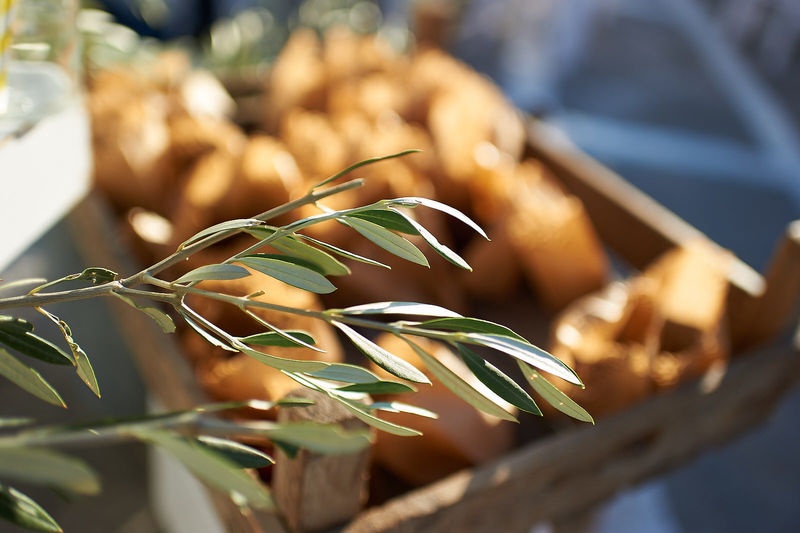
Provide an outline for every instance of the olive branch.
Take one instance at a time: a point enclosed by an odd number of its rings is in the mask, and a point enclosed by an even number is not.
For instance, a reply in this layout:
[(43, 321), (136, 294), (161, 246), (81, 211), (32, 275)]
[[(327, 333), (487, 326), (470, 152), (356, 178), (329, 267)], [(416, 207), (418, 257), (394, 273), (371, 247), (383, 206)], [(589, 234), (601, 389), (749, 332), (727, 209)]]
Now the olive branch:
[[(363, 185), (360, 179), (333, 184), (361, 166), (409, 154), (414, 150), (362, 161), (314, 185), (304, 196), (250, 218), (230, 220), (205, 229), (183, 242), (172, 255), (126, 278), (99, 266), (49, 282), (22, 280), (0, 284), (0, 294), (36, 285), (23, 294), (0, 297), (0, 310), (34, 308), (59, 327), (69, 351), (35, 334), (31, 322), (11, 315), (0, 315), (0, 374), (40, 399), (65, 408), (64, 400), (39, 372), (23, 363), (13, 352), (52, 364), (73, 366), (78, 376), (99, 398), (101, 392), (88, 356), (74, 339), (67, 323), (44, 308), (50, 304), (101, 297), (115, 297), (153, 318), (166, 334), (176, 330), (169, 308), (210, 344), (229, 351), (242, 353), (280, 371), (303, 386), (328, 396), (368, 425), (396, 435), (419, 436), (419, 431), (379, 418), (378, 411), (401, 411), (435, 418), (435, 413), (398, 402), (370, 402), (368, 394), (409, 392), (432, 383), (424, 372), (370, 340), (357, 330), (388, 332), (402, 338), (421, 359), (430, 375), (475, 408), (498, 418), (517, 421), (498, 398), (521, 410), (538, 415), (542, 414), (534, 399), (510, 377), (473, 351), (474, 346), (495, 350), (515, 359), (528, 384), (548, 403), (576, 419), (593, 422), (589, 414), (542, 376), (543, 371), (582, 388), (581, 380), (567, 365), (506, 327), (484, 320), (463, 316), (440, 306), (413, 302), (384, 302), (318, 311), (254, 299), (263, 293), (239, 296), (198, 288), (201, 281), (241, 279), (255, 270), (297, 288), (323, 295), (337, 289), (328, 277), (351, 273), (342, 259), (390, 268), (379, 262), (305, 235), (302, 230), (327, 221), (338, 221), (395, 256), (428, 267), (427, 257), (407, 237), (418, 237), (449, 262), (463, 269), (472, 270), (464, 259), (442, 243), (410, 214), (417, 209), (435, 209), (453, 217), (488, 239), (482, 229), (465, 214), (440, 202), (418, 197), (394, 198), (343, 210), (330, 210), (320, 201)], [(281, 401), (216, 404), (184, 411), (82, 425), (19, 429), (32, 421), (7, 417), (0, 421), (0, 476), (90, 494), (100, 489), (96, 474), (83, 462), (48, 448), (61, 445), (135, 438), (167, 449), (205, 482), (229, 494), (243, 507), (275, 508), (267, 488), (240, 469), (271, 464), (269, 455), (232, 439), (238, 436), (263, 436), (291, 455), (300, 447), (323, 453), (345, 453), (369, 445), (368, 433), (311, 423), (234, 422), (215, 416), (222, 411), (245, 406), (251, 408), (300, 407), (308, 401), (287, 399)], [(373, 363), (398, 379), (384, 379), (362, 366), (276, 357), (266, 352), (271, 347), (303, 347), (322, 352), (309, 332), (281, 329), (252, 312), (258, 308), (317, 319), (333, 326)], [(60, 531), (60, 527), (37, 503), (15, 489), (0, 484), (0, 517), (38, 531)], [(263, 333), (242, 337), (232, 335), (187, 305), (187, 296), (209, 299), (233, 306), (265, 328)], [(244, 233), (256, 241), (223, 261), (198, 267), (175, 279), (164, 279), (164, 272), (207, 248)], [(443, 342), (462, 358), (471, 372), (495, 395), (482, 393), (414, 342), (416, 336)], [(280, 227), (269, 222), (305, 205), (316, 205), (321, 212)], [(75, 281), (89, 283), (84, 287), (53, 291), (58, 284)], [(261, 252), (268, 247), (277, 253)]]

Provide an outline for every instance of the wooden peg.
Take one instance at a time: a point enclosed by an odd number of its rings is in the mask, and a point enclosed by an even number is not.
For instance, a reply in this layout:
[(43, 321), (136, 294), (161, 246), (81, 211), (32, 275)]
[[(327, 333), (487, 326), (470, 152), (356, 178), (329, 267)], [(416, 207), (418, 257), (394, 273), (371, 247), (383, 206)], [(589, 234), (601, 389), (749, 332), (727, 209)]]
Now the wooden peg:
[[(356, 453), (336, 455), (324, 455), (301, 450), (293, 460), (281, 451), (277, 451), (272, 486), (274, 498), (289, 530), (295, 533), (302, 533), (326, 529), (347, 521), (355, 516), (366, 503), (370, 449), (366, 448)], [(315, 403), (307, 407), (280, 410), (278, 422), (309, 421), (337, 424), (346, 430), (370, 429), (338, 402), (323, 394), (302, 387), (289, 393), (286, 397), (311, 399)]]

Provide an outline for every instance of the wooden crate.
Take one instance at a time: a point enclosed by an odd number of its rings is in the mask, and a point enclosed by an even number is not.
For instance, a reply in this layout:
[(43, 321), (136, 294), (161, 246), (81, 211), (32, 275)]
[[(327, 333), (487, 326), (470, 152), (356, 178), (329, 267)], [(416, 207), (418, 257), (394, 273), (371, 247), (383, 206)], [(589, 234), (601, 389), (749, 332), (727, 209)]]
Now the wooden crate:
[[(598, 422), (597, 426), (577, 426), (520, 448), (493, 463), (463, 471), (362, 512), (342, 528), (345, 532), (525, 531), (540, 520), (558, 520), (579, 514), (613, 495), (617, 491), (676, 466), (766, 420), (781, 396), (800, 379), (800, 359), (797, 345), (783, 336), (764, 349), (763, 342), (786, 330), (800, 295), (800, 222), (794, 222), (781, 242), (765, 278), (737, 259), (731, 272), (728, 305), (735, 356), (722, 380), (713, 390), (705, 390), (699, 382), (690, 383)], [(541, 124), (531, 123), (529, 152), (544, 162), (585, 205), (604, 243), (635, 267), (642, 267), (668, 249), (702, 235), (694, 228), (576, 149)], [(172, 338), (161, 333), (148, 318), (127, 306), (116, 306), (121, 328), (137, 360), (144, 380), (166, 409), (181, 409), (207, 400)], [(102, 202), (90, 197), (68, 218), (87, 263), (106, 266), (130, 273), (136, 268), (125, 260), (130, 256), (117, 239)], [(261, 514), (245, 516), (224, 496), (213, 496), (215, 507), (230, 533), (285, 531), (282, 523), (273, 516)]]

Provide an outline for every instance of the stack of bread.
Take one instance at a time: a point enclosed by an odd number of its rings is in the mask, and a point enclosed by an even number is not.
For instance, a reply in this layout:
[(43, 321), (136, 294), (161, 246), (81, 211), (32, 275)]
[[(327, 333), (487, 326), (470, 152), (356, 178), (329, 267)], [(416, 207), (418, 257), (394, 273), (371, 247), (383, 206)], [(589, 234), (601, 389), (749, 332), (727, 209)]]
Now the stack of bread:
[[(444, 243), (460, 252), (475, 270), (465, 273), (438, 259), (430, 260), (432, 271), (392, 257), (335, 222), (306, 229), (310, 235), (392, 265), (391, 272), (358, 263), (349, 265), (354, 274), (333, 280), (339, 289), (321, 302), (318, 297), (257, 273), (238, 281), (205, 283), (200, 287), (242, 296), (265, 290), (262, 298), (308, 309), (390, 300), (435, 302), (466, 313), (475, 301), (504, 302), (529, 286), (548, 310), (559, 310), (608, 283), (609, 263), (581, 202), (564, 190), (539, 161), (525, 157), (525, 127), (520, 115), (491, 82), (439, 49), (431, 48), (400, 54), (378, 38), (334, 28), (321, 39), (308, 29), (293, 33), (263, 86), (262, 112), (259, 131), (246, 132), (232, 122), (233, 103), (219, 84), (206, 74), (191, 70), (183, 55), (164, 53), (154, 64), (97, 72), (90, 84), (96, 182), (118, 211), (145, 262), (161, 258), (198, 230), (226, 219), (249, 217), (304, 194), (310, 185), (360, 160), (416, 148), (423, 152), (358, 169), (354, 176), (365, 178), (364, 187), (324, 200), (328, 208), (346, 208), (396, 196), (425, 196), (459, 208), (480, 222), (493, 241), (473, 237), (429, 209), (413, 214)], [(592, 412), (595, 396), (623, 397), (597, 409), (597, 413), (609, 412), (707, 367), (686, 354), (724, 352), (717, 317), (720, 294), (715, 292), (711, 303), (685, 309), (683, 297), (695, 284), (717, 279), (699, 280), (687, 264), (711, 258), (687, 252), (686, 257), (666, 259), (636, 280), (570, 306), (554, 331), (554, 350), (580, 373), (588, 389), (577, 396)], [(413, 483), (424, 483), (456, 469), (498, 456), (513, 445), (513, 425), (481, 415), (437, 383), (408, 399), (444, 415), (435, 424), (425, 424), (425, 437), (401, 441), (416, 454), (392, 452), (400, 443), (390, 435), (380, 435), (375, 454), (391, 470)], [(244, 355), (218, 350), (187, 329), (180, 336), (201, 384), (216, 399), (277, 398), (296, 385), (290, 379)], [(342, 350), (333, 332), (324, 324), (275, 313), (258, 312), (261, 318), (282, 327), (312, 331), (326, 355), (303, 348), (270, 349), (270, 355), (342, 361)], [(235, 308), (196, 298), (191, 304), (204, 316), (237, 336), (260, 332), (260, 324)], [(179, 268), (187, 269), (227, 257), (239, 250), (222, 247), (205, 252)], [(432, 344), (427, 347), (456, 372), (464, 365), (444, 347)], [(414, 356), (384, 337), (378, 342), (411, 360)], [(315, 205), (292, 214), (293, 218), (319, 213)], [(417, 428), (425, 419), (397, 420)]]
[(595, 416), (607, 415), (636, 403), (651, 393), (670, 388), (686, 380), (699, 377), (713, 369), (722, 369), (729, 355), (725, 310), (728, 287), (728, 272), (731, 256), (706, 240), (695, 240), (668, 252), (643, 272), (624, 283), (614, 283), (599, 292), (574, 301), (555, 321), (551, 341), (551, 352), (577, 371), (586, 385), (586, 389), (579, 390), (562, 382), (558, 383), (574, 399)]

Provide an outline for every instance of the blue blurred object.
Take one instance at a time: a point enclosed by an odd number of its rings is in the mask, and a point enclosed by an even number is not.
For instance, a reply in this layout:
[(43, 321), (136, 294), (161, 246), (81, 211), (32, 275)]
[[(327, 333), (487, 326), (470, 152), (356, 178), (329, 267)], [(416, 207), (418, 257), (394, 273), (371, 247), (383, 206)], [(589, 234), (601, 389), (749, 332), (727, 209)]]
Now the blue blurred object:
[(214, 21), (223, 17), (229, 17), (245, 9), (266, 4), (276, 4), (287, 5), (300, 3), (287, 1), (275, 2), (252, 0), (100, 0), (105, 10), (111, 13), (118, 22), (131, 28), (141, 35), (166, 40), (189, 35), (199, 37), (207, 34)]

